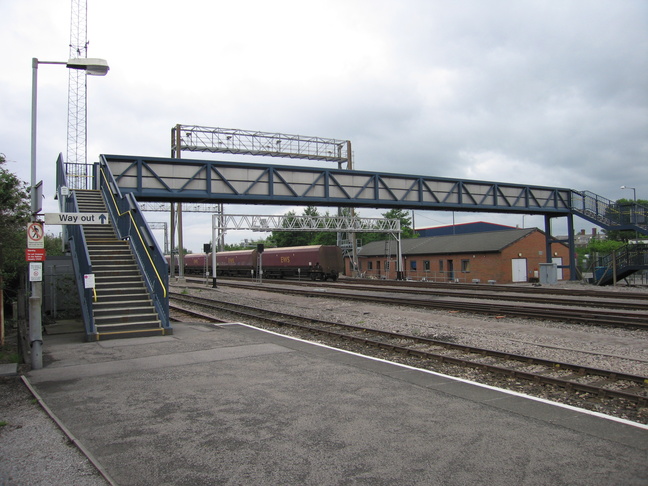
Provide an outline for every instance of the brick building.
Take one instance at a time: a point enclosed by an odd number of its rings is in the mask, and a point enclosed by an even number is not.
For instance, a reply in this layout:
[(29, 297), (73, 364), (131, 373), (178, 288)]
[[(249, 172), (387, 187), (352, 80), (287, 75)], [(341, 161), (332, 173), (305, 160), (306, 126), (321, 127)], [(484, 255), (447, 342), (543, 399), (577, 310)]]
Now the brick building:
[[(484, 282), (493, 281), (500, 283), (533, 282), (539, 277), (540, 264), (547, 263), (545, 233), (535, 228), (493, 231), (488, 232), (427, 237), (402, 240), (403, 278), (420, 280), (470, 283), (476, 281)], [(359, 274), (367, 278), (376, 278), (397, 279), (397, 247), (394, 239), (369, 243), (358, 251)], [(569, 280), (569, 269), (559, 267), (569, 264), (569, 248), (561, 243), (552, 243), (551, 248), (551, 261), (558, 265), (557, 280)]]

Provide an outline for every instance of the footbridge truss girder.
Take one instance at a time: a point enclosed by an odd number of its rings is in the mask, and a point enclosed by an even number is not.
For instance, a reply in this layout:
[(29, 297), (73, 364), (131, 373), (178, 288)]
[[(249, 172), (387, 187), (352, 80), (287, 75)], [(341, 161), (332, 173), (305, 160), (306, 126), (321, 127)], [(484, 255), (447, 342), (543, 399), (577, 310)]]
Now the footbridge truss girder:
[(568, 189), (527, 185), (349, 170), (200, 160), (110, 155), (101, 155), (101, 162), (108, 165), (121, 191), (133, 193), (139, 201), (209, 202), (245, 204), (300, 205), (469, 211), (480, 212), (501, 212), (566, 216), (572, 209), (572, 190)]

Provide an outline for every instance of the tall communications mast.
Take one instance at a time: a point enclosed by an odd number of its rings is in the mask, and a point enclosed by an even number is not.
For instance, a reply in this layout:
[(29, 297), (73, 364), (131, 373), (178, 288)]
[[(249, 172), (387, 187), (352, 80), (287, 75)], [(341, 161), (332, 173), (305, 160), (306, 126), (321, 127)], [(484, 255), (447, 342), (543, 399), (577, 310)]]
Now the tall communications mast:
[[(86, 104), (87, 90), (87, 85), (86, 81), (87, 75), (85, 70), (69, 69), (68, 98), (67, 149), (67, 157), (66, 155), (68, 183), (72, 189), (89, 189), (88, 184), (87, 147), (87, 108)], [(69, 53), (69, 58), (87, 58), (87, 0), (71, 0), (71, 19)]]

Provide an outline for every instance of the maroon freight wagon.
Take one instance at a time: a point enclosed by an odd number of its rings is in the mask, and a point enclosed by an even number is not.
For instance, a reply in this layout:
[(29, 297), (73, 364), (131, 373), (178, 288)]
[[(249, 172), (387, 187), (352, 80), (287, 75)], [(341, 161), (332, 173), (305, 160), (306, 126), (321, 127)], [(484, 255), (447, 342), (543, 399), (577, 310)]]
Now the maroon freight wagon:
[(263, 275), (270, 278), (296, 277), (309, 278), (313, 280), (325, 280), (330, 279), (336, 281), (342, 269), (342, 252), (338, 246), (318, 245), (311, 246), (276, 248), (269, 249), (261, 254)]
[[(260, 254), (257, 249), (222, 252), (216, 252), (217, 266), (217, 276), (224, 276), (254, 277), (258, 275), (259, 263), (264, 277), (271, 278), (297, 277), (315, 280), (336, 280), (343, 269), (342, 253), (340, 247), (329, 245), (276, 248), (269, 248)], [(202, 274), (206, 271), (211, 275), (212, 254), (190, 254), (185, 256), (185, 274)]]
[[(252, 277), (256, 274), (257, 258), (258, 253), (256, 249), (252, 250), (241, 250), (216, 253), (217, 276), (233, 276)], [(211, 253), (209, 263), (211, 269)]]

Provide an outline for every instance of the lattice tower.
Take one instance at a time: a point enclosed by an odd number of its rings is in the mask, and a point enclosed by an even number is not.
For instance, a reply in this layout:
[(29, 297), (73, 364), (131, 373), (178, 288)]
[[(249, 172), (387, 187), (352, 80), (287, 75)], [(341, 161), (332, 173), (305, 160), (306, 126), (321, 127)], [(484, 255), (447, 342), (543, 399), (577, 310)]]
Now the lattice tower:
[[(69, 76), (68, 91), (67, 153), (66, 159), (67, 165), (68, 184), (75, 189), (86, 189), (88, 184), (87, 178), (89, 174), (87, 163), (87, 110), (86, 101), (87, 95), (86, 70), (68, 69)], [(71, 0), (71, 12), (69, 58), (87, 58), (88, 41), (87, 36), (87, 0)]]

